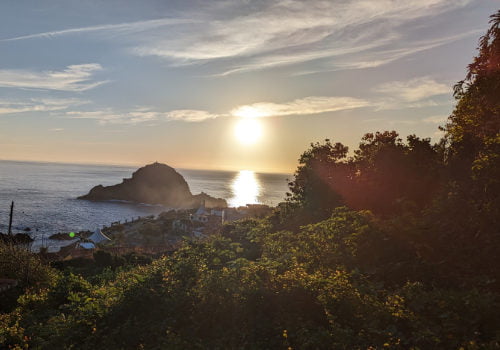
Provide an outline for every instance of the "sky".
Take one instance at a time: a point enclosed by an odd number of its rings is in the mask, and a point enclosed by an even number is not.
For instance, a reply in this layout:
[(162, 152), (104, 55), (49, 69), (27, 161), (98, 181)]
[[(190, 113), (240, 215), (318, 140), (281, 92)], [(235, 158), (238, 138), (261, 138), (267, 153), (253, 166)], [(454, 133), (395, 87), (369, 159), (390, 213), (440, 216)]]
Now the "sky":
[(157, 161), (179, 168), (241, 170), (292, 173), (299, 157), (311, 144), (327, 138), (355, 149), (364, 133), (395, 129), (403, 137), (412, 134), (438, 141), (441, 135), (438, 128), (453, 110), (452, 86), (464, 77), (467, 66), (475, 55), (478, 40), (488, 27), (489, 16), (499, 9), (500, 0), (306, 0), (223, 0), (219, 1), (185, 0), (95, 0), (81, 1), (67, 0), (21, 1), (8, 0), (0, 2), (0, 159), (82, 163), (142, 165)]

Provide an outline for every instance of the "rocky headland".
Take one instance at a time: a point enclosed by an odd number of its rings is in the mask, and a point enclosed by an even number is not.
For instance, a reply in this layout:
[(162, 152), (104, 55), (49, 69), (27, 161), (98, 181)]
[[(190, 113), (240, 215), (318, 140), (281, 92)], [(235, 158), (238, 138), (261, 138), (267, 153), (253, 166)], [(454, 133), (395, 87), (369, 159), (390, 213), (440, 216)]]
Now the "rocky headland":
[(88, 194), (78, 197), (79, 199), (94, 200), (98, 201), (105, 200), (121, 200), (139, 203), (155, 204), (159, 204), (174, 208), (193, 208), (197, 207), (204, 201), (206, 207), (210, 208), (219, 207), (227, 207), (227, 202), (223, 199), (219, 198), (215, 198), (203, 192), (196, 195), (192, 194), (187, 183), (181, 174), (171, 167), (167, 165), (158, 162), (144, 166), (133, 173), (131, 178), (123, 179), (122, 183), (111, 186), (105, 186), (99, 185), (92, 188)]

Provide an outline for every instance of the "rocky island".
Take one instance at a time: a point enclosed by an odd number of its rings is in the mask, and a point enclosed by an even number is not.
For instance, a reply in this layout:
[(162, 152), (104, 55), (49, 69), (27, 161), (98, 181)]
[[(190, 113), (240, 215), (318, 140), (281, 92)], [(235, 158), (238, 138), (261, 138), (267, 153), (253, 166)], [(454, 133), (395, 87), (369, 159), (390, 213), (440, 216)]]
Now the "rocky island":
[(227, 207), (227, 202), (223, 199), (219, 198), (215, 198), (203, 192), (196, 195), (192, 194), (186, 181), (175, 169), (165, 164), (155, 163), (144, 166), (133, 173), (131, 178), (123, 179), (122, 183), (111, 186), (105, 186), (99, 185), (92, 188), (88, 194), (78, 197), (80, 199), (101, 201), (99, 200), (121, 200), (139, 203), (159, 204), (175, 208), (193, 208), (197, 207), (204, 201), (206, 207), (211, 208), (218, 207), (220, 208)]

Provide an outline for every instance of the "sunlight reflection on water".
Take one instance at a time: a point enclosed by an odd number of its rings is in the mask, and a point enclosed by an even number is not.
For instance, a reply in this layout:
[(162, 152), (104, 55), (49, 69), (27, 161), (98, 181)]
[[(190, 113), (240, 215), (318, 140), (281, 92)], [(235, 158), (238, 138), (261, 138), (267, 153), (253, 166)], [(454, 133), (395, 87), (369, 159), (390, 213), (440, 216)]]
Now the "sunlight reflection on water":
[(259, 197), (261, 190), (261, 185), (256, 175), (253, 171), (245, 170), (241, 170), (235, 177), (232, 181), (231, 186), (233, 197), (229, 201), (229, 206), (234, 207), (243, 206), (247, 204), (254, 204), (259, 203), (258, 197)]

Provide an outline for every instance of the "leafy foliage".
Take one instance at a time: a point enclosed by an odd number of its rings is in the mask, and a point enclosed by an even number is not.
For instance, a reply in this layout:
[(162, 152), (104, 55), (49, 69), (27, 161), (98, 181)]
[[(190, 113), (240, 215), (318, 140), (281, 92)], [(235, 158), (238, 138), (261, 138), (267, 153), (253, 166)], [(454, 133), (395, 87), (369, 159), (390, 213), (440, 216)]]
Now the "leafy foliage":
[(56, 277), (57, 273), (48, 267), (41, 258), (30, 253), (28, 250), (0, 242), (0, 277), (16, 280), (18, 285), (2, 293), (0, 300), (0, 311), (9, 310), (15, 306), (16, 299), (23, 293), (26, 288), (30, 288), (34, 290), (39, 290), (52, 285)]
[(345, 204), (356, 209), (368, 209), (377, 214), (387, 216), (401, 213), (401, 211), (421, 209), (430, 202), (439, 187), (443, 164), (439, 145), (430, 145), (430, 139), (421, 139), (412, 134), (404, 144), (395, 131), (365, 134), (354, 157), (347, 158), (347, 147), (337, 142), (334, 146), (328, 139), (323, 143), (311, 144), (311, 148), (304, 153), (299, 160), (300, 164), (295, 174), (295, 179), (290, 184), (291, 195), (289, 201), (309, 213), (309, 218), (321, 219), (326, 217), (332, 208)]
[[(55, 285), (48, 290), (28, 293), (21, 298), (17, 309), (1, 317), (0, 340), (5, 346), (21, 347), (27, 344), (31, 347), (44, 349), (63, 348), (155, 349), (170, 348), (299, 348), (303, 349), (330, 348), (470, 348), (494, 347), (499, 338), (494, 325), (498, 325), (500, 303), (496, 293), (474, 289), (451, 289), (418, 282), (402, 282), (391, 286), (385, 285), (376, 270), (383, 270), (389, 260), (380, 257), (379, 241), (387, 242), (387, 236), (369, 213), (337, 208), (329, 219), (303, 227), (296, 234), (284, 231), (269, 234), (267, 220), (240, 222), (225, 228), (225, 236), (215, 236), (205, 242), (188, 242), (171, 256), (159, 259), (150, 264), (118, 273), (113, 279), (93, 284), (71, 273), (59, 277)], [(248, 237), (260, 237), (255, 241), (262, 253), (250, 260), (245, 257), (256, 253), (253, 246), (248, 244)], [(397, 246), (386, 250), (385, 255), (397, 254)], [(251, 226), (258, 229), (247, 236), (243, 234)]]

